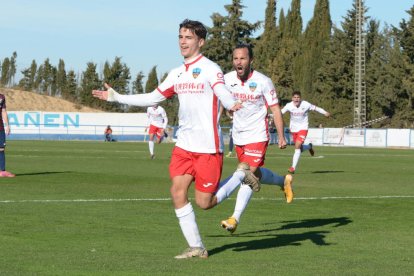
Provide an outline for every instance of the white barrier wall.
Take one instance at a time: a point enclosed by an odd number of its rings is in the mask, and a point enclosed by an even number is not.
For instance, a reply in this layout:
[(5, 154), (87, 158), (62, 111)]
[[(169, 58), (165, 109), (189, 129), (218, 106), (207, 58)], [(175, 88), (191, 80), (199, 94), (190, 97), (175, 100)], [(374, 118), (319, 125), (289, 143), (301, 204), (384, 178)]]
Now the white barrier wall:
[(342, 146), (365, 147), (393, 147), (414, 148), (414, 129), (354, 129), (332, 128), (326, 128), (322, 129), (309, 129), (308, 135), (305, 143), (312, 143), (315, 145), (333, 145)]
[(51, 134), (99, 134), (103, 133), (107, 125), (110, 125), (115, 133), (122, 128), (122, 132), (129, 131), (138, 134), (143, 134), (147, 123), (147, 117), (145, 113), (93, 113), (59, 112), (18, 111), (8, 111), (9, 121), (13, 134), (34, 134), (38, 133)]
[[(147, 134), (145, 131), (147, 124), (147, 117), (145, 113), (97, 113), (63, 112), (17, 111), (8, 111), (9, 121), (12, 131), (11, 139), (66, 139), (70, 137), (74, 139), (89, 139), (93, 136), (96, 136), (91, 139), (100, 139), (107, 125), (111, 125), (115, 136), (118, 135), (121, 140), (128, 136), (134, 140), (144, 139)], [(330, 145), (364, 147), (397, 147), (414, 148), (414, 129), (355, 129), (333, 128), (310, 128), (305, 143), (312, 143), (315, 145)]]

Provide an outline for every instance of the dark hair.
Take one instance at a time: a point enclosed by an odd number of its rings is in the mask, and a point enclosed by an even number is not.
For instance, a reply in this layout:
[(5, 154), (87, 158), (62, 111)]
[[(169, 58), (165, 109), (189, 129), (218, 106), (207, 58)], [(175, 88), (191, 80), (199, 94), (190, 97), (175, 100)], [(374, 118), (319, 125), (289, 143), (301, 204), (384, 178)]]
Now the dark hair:
[(237, 49), (241, 49), (246, 48), (248, 50), (249, 58), (252, 59), (253, 59), (253, 53), (252, 46), (249, 44), (243, 43), (241, 43), (237, 45), (236, 46), (234, 49), (234, 50)]
[(205, 40), (207, 35), (207, 30), (206, 28), (201, 22), (187, 19), (186, 19), (179, 25), (179, 29), (184, 28), (188, 29), (195, 33), (198, 37)]
[(294, 91), (292, 94), (292, 96), (299, 95), (297, 96), (301, 97), (301, 92), (299, 91)]

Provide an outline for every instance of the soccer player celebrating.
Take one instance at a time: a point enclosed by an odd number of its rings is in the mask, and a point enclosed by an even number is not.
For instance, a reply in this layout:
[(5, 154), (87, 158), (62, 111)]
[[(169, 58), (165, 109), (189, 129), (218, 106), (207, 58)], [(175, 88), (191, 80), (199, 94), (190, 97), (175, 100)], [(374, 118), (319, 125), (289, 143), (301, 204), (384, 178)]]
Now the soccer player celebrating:
[[(152, 93), (132, 95), (122, 95), (115, 92), (109, 85), (105, 84), (106, 91), (92, 90), (93, 96), (104, 100), (139, 106), (152, 106), (177, 94), (179, 102), (179, 108), (178, 115), (179, 119), (178, 138), (172, 153), (169, 169), (172, 182), (170, 190), (173, 203), (178, 221), (189, 248), (174, 258), (183, 259), (194, 257), (207, 258), (208, 253), (201, 239), (192, 205), (188, 198), (188, 191), (191, 184), (195, 180), (195, 200), (198, 206), (205, 210), (217, 205), (216, 193), (221, 175), (223, 159), (223, 146), (219, 123), (219, 101), (228, 110), (237, 111), (243, 106), (235, 100), (224, 84), (223, 74), (219, 66), (201, 54), (201, 48), (205, 42), (207, 30), (201, 22), (189, 20), (184, 20), (179, 27), (179, 48), (184, 59), (184, 63), (170, 72), (165, 80)], [(256, 182), (249, 169), (242, 171), (246, 182)]]
[[(232, 133), (238, 159), (241, 163), (239, 165), (240, 171), (236, 171), (232, 176), (223, 181), (217, 195), (218, 201), (229, 196), (238, 186), (240, 186), (233, 215), (226, 220), (221, 221), (222, 227), (233, 233), (236, 229), (242, 215), (253, 193), (252, 189), (249, 185), (242, 184), (244, 177), (243, 170), (249, 168), (260, 181), (264, 184), (276, 185), (280, 187), (284, 190), (287, 202), (289, 203), (293, 200), (292, 181), (292, 175), (282, 176), (268, 169), (263, 167), (269, 140), (268, 123), (268, 106), (272, 112), (279, 139), (279, 148), (284, 149), (286, 146), (282, 116), (276, 91), (270, 78), (252, 68), (253, 58), (253, 52), (250, 46), (245, 44), (237, 45), (233, 52), (233, 65), (234, 71), (230, 72), (225, 75), (225, 82), (234, 97), (243, 103), (243, 108), (236, 112), (234, 111)], [(253, 186), (253, 191), (258, 191), (261, 186)]]
[(292, 93), (292, 101), (287, 104), (282, 110), (282, 114), (285, 114), (286, 112), (290, 112), (290, 131), (292, 134), (295, 145), (295, 151), (293, 156), (292, 165), (288, 170), (289, 173), (294, 174), (302, 152), (308, 149), (312, 157), (314, 155), (314, 151), (312, 143), (305, 145), (304, 142), (307, 136), (308, 130), (308, 115), (309, 111), (316, 111), (322, 114), (327, 117), (329, 117), (330, 113), (321, 108), (301, 99), (301, 94), (298, 90)]
[(157, 104), (147, 108), (148, 124), (149, 132), (148, 130), (149, 136), (149, 152), (150, 150), (151, 159), (155, 159), (154, 150), (154, 139), (156, 136), (157, 142), (157, 143), (161, 143), (165, 133), (164, 132), (168, 123), (168, 119), (165, 111), (162, 107)]

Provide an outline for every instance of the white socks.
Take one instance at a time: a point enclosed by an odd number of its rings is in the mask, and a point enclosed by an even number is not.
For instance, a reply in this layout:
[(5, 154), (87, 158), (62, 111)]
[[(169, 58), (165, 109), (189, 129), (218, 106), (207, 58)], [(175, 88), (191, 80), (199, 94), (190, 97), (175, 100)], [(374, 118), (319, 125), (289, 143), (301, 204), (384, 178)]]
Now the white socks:
[(149, 147), (150, 155), (154, 155), (154, 142), (150, 140), (148, 143), (149, 143)]
[(262, 176), (260, 180), (261, 183), (264, 184), (270, 184), (277, 185), (281, 187), (283, 187), (284, 183), (284, 176), (281, 176), (277, 174), (266, 168), (261, 167), (257, 169), (260, 169)]
[(190, 247), (199, 247), (204, 248), (198, 228), (196, 221), (195, 216), (191, 202), (190, 202), (181, 208), (175, 210), (176, 215), (179, 220), (179, 223), (183, 234), (187, 242)]
[(295, 168), (296, 168), (297, 165), (301, 154), (301, 150), (299, 149), (295, 149), (294, 155), (293, 156), (292, 167)]
[(224, 181), (220, 182), (219, 189), (216, 194), (217, 200), (217, 204), (218, 204), (230, 196), (233, 192), (242, 182), (246, 174), (242, 171), (237, 171), (233, 173), (233, 175), (225, 179)]
[(237, 195), (237, 198), (234, 212), (232, 216), (233, 217), (238, 221), (236, 222), (240, 222), (240, 218), (246, 207), (253, 193), (253, 192), (250, 186), (246, 185), (241, 185)]

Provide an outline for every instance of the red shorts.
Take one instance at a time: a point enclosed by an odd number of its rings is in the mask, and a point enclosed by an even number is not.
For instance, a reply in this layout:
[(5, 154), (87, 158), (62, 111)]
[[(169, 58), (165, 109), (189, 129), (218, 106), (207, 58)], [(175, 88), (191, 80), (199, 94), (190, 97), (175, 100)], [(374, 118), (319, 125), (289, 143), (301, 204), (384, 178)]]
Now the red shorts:
[(171, 178), (182, 175), (189, 174), (195, 178), (195, 188), (199, 191), (209, 193), (215, 193), (218, 189), (219, 182), (221, 177), (223, 162), (223, 154), (221, 153), (214, 154), (200, 153), (189, 152), (178, 147), (174, 147), (169, 168)]
[(265, 155), (267, 150), (268, 142), (266, 141), (264, 142), (253, 143), (241, 146), (237, 145), (235, 146), (238, 159), (240, 162), (244, 162), (248, 163), (251, 167), (260, 167), (264, 165)]
[(308, 130), (300, 130), (300, 131), (292, 133), (293, 138), (293, 142), (296, 143), (296, 141), (298, 141), (302, 143), (304, 143), (305, 140), (307, 136)]
[(163, 128), (160, 128), (153, 125), (150, 125), (149, 129), (149, 133), (150, 135), (152, 134), (156, 135), (158, 139), (160, 139), (162, 135)]

